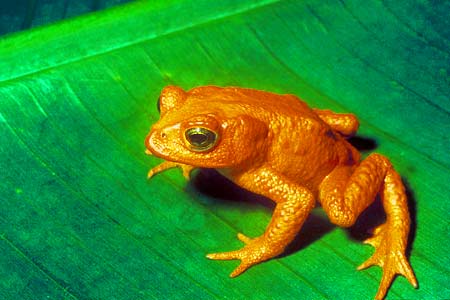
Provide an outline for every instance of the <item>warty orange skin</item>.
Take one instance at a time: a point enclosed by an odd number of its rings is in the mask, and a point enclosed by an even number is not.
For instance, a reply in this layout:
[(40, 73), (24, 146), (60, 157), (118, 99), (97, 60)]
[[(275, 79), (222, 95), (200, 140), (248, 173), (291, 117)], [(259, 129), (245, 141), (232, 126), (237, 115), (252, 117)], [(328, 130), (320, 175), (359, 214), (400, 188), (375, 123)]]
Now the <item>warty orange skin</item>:
[(361, 161), (359, 152), (346, 139), (356, 133), (359, 123), (354, 114), (338, 114), (328, 110), (310, 109), (308, 105), (294, 95), (281, 95), (246, 88), (205, 86), (185, 91), (175, 86), (168, 86), (160, 93), (160, 120), (154, 124), (145, 140), (146, 152), (167, 160), (149, 171), (148, 178), (172, 167), (180, 167), (187, 179), (193, 168), (213, 168), (232, 181), (243, 188), (271, 199), (276, 203), (272, 218), (263, 235), (256, 238), (249, 238), (239, 232), (238, 237), (245, 245), (241, 250), (206, 255), (211, 259), (224, 260), (239, 259), (242, 263), (230, 274), (233, 278), (252, 266), (279, 255), (298, 233), (312, 209), (318, 201), (333, 224), (343, 227), (352, 226), (358, 217), (374, 200), (379, 193), (387, 216), (386, 222), (375, 229), (373, 236), (364, 242), (375, 246), (375, 253), (357, 269), (362, 269), (374, 265), (382, 266), (383, 272), (380, 286), (375, 298), (383, 299), (396, 274), (404, 275), (413, 286), (417, 287), (417, 281), (405, 254), (410, 226), (410, 221), (405, 190), (400, 177), (386, 157), (375, 153)]

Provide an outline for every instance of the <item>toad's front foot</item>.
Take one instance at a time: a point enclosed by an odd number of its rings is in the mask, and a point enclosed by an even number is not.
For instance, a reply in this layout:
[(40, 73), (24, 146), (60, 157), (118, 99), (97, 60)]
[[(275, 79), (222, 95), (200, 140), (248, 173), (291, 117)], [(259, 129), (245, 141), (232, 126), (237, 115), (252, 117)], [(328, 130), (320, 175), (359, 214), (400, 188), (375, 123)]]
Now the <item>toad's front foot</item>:
[(413, 271), (405, 255), (405, 251), (404, 247), (396, 238), (395, 232), (390, 231), (387, 224), (384, 224), (375, 229), (374, 236), (366, 240), (364, 243), (370, 244), (376, 248), (375, 253), (366, 261), (358, 267), (358, 271), (374, 265), (378, 265), (383, 269), (383, 273), (379, 289), (376, 295), (375, 299), (379, 300), (384, 299), (387, 291), (395, 276), (398, 274), (405, 276), (410, 283), (415, 287), (417, 287), (417, 281)]
[(175, 168), (180, 168), (182, 171), (184, 177), (188, 180), (190, 179), (190, 175), (192, 171), (195, 168), (192, 166), (178, 163), (167, 161), (166, 161), (153, 168), (148, 172), (147, 177), (149, 179), (151, 178), (155, 175), (164, 171), (168, 169)]
[(270, 247), (269, 243), (265, 240), (264, 236), (252, 239), (240, 233), (238, 235), (238, 239), (246, 244), (242, 249), (234, 251), (220, 253), (208, 254), (207, 258), (215, 260), (232, 260), (237, 259), (242, 260), (240, 264), (230, 275), (230, 277), (235, 277), (239, 275), (245, 271), (252, 266), (259, 263), (267, 260), (281, 253), (272, 247)]

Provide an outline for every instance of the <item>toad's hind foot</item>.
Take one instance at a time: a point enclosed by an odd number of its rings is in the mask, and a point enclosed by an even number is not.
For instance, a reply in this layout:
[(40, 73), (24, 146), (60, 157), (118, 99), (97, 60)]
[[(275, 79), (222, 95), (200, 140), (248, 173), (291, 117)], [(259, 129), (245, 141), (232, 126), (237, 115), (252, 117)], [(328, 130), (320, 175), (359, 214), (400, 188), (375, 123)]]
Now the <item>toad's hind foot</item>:
[(379, 300), (384, 299), (388, 289), (397, 274), (402, 275), (415, 287), (417, 287), (417, 281), (410, 265), (404, 253), (404, 248), (395, 237), (396, 237), (395, 230), (388, 230), (388, 224), (383, 224), (375, 229), (374, 236), (364, 241), (364, 243), (369, 244), (375, 247), (375, 253), (366, 261), (358, 267), (358, 271), (372, 266), (377, 265), (383, 269), (383, 273), (379, 289), (376, 295), (375, 299)]
[(241, 241), (246, 244), (244, 247), (239, 250), (227, 252), (208, 254), (207, 258), (215, 260), (233, 260), (237, 259), (242, 260), (240, 264), (230, 275), (230, 277), (235, 277), (239, 275), (245, 271), (252, 266), (259, 263), (267, 260), (279, 254), (280, 251), (274, 249), (268, 245), (263, 236), (253, 239), (239, 233), (237, 238)]

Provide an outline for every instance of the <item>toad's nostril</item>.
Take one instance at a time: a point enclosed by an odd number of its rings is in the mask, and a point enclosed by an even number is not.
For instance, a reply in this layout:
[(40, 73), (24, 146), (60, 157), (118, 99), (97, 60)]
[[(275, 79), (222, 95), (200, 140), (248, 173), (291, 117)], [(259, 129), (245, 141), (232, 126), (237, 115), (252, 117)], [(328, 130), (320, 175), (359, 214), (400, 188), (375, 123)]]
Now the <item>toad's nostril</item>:
[(166, 133), (162, 132), (161, 132), (160, 136), (162, 137), (160, 138), (164, 138), (163, 139), (167, 137)]

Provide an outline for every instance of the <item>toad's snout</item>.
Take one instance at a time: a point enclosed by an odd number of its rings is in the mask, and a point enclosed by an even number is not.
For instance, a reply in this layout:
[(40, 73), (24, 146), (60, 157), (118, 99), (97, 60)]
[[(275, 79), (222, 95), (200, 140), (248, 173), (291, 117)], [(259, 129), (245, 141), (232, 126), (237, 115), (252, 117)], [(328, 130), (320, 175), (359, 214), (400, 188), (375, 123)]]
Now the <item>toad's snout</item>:
[(155, 155), (161, 154), (161, 153), (164, 149), (164, 144), (166, 143), (167, 139), (167, 134), (163, 131), (165, 130), (151, 130), (149, 134), (147, 136), (145, 140), (145, 145), (148, 150)]
[(148, 150), (154, 155), (165, 159), (173, 153), (173, 148), (180, 144), (179, 139), (180, 141), (179, 125), (169, 126), (171, 127), (157, 128), (153, 127), (150, 132), (147, 136), (145, 140), (145, 145)]

